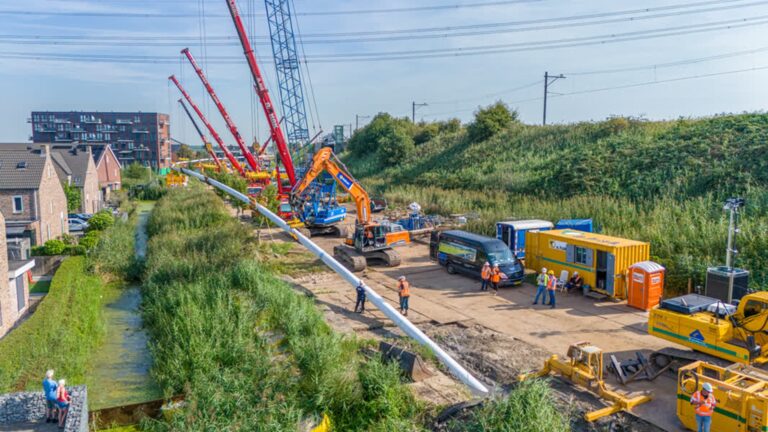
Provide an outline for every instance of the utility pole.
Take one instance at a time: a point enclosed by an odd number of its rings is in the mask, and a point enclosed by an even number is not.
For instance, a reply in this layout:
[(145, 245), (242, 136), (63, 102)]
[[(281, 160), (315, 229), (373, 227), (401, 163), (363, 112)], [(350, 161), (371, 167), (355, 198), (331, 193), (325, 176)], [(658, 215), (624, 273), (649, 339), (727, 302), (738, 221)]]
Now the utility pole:
[(563, 79), (567, 78), (562, 74), (556, 75), (549, 75), (548, 72), (545, 72), (544, 77), (544, 89), (543, 112), (543, 125), (546, 125), (547, 107), (547, 100), (549, 92), (548, 88), (552, 84), (559, 79)]
[[(355, 127), (354, 131), (357, 131), (359, 128), (359, 120), (362, 119), (367, 119), (371, 117), (369, 116), (360, 115), (356, 114), (355, 117)], [(351, 125), (350, 126), (351, 128)]]
[(421, 107), (425, 107), (429, 105), (426, 103), (421, 103), (417, 104), (414, 100), (412, 103), (412, 121), (415, 125), (415, 117), (416, 109)]

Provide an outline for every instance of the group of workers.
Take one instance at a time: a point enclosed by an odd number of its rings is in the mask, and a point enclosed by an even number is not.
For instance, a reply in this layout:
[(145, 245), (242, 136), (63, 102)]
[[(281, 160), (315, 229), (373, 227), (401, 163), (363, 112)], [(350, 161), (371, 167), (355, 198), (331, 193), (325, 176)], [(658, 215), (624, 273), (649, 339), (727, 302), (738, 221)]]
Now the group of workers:
[(499, 285), (502, 279), (506, 279), (508, 277), (503, 273), (501, 272), (499, 267), (497, 263), (492, 268), (489, 262), (485, 262), (482, 268), (481, 273), (481, 291), (488, 291), (489, 284), (493, 288), (494, 292), (494, 296), (498, 294)]
[[(554, 271), (543, 268), (537, 277), (537, 290), (533, 301), (533, 305), (537, 305), (541, 297), (542, 304), (549, 304), (551, 309), (556, 307), (556, 296), (555, 294), (560, 286), (563, 290), (569, 293), (572, 291), (581, 291), (583, 287), (583, 278), (575, 271), (565, 284), (556, 277)], [(545, 301), (547, 296), (549, 296), (549, 302)]]
[[(400, 313), (405, 316), (408, 315), (410, 292), (410, 285), (405, 276), (399, 276), (397, 287), (398, 292)], [(357, 297), (355, 308), (355, 313), (363, 313), (365, 310), (366, 293), (361, 280), (356, 289)]]

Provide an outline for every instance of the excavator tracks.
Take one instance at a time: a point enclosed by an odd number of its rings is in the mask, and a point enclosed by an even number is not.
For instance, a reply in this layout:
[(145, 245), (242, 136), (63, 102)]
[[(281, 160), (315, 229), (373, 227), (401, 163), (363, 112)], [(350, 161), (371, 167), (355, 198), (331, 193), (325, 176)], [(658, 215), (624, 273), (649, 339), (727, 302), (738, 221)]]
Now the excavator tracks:
[(359, 272), (364, 270), (367, 266), (367, 261), (364, 255), (361, 254), (353, 248), (343, 245), (334, 246), (334, 258), (335, 258), (342, 263), (353, 272)]
[(401, 263), (401, 258), (398, 252), (392, 249), (388, 249), (367, 253), (366, 256), (367, 258), (372, 259), (377, 259), (385, 262), (388, 267), (398, 267)]

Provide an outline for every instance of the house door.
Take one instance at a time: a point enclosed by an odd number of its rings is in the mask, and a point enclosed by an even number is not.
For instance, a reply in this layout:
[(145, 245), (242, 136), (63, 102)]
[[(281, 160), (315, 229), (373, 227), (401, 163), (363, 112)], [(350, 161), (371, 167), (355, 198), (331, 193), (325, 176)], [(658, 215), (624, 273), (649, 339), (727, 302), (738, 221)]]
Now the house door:
[(22, 274), (15, 279), (16, 287), (17, 299), (18, 311), (21, 311), (26, 305), (25, 300), (24, 283), (23, 279), (25, 275)]
[(615, 296), (615, 255), (608, 253), (606, 253), (606, 290), (610, 296)]

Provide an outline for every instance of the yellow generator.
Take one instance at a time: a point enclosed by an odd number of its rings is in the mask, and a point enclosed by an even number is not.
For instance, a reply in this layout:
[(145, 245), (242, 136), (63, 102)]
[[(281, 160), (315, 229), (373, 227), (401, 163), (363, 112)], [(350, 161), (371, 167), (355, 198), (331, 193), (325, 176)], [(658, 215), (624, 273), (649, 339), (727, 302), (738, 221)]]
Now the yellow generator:
[(648, 330), (650, 334), (704, 353), (732, 362), (747, 364), (763, 364), (768, 362), (768, 292), (758, 292), (744, 296), (737, 307), (729, 304), (725, 304), (716, 299), (694, 294), (690, 294), (675, 298), (662, 300), (661, 304), (650, 312)]
[(677, 416), (685, 427), (690, 430), (697, 430), (695, 415), (695, 409), (690, 402), (693, 393), (700, 390), (704, 383), (711, 383), (717, 404), (712, 417), (711, 432), (757, 432), (768, 431), (768, 372), (745, 365), (735, 364), (726, 368), (713, 365), (701, 361), (697, 361), (679, 369), (678, 374), (677, 405)]

